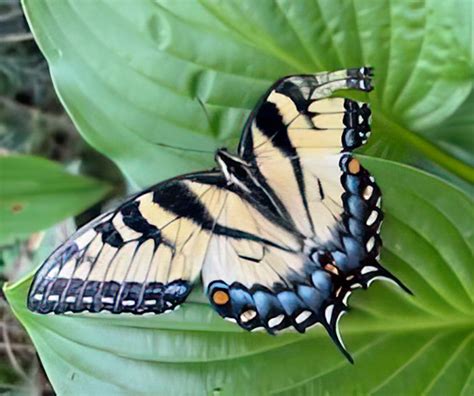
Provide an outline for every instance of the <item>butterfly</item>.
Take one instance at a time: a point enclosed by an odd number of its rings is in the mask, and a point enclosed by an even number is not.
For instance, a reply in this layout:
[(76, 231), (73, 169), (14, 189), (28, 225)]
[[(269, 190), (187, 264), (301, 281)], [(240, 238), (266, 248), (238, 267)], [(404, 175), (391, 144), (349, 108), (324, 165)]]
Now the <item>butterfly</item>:
[(378, 277), (391, 280), (407, 291), (407, 287), (379, 263), (379, 253), (382, 243), (379, 234), (383, 218), (380, 189), (371, 175), (351, 153), (370, 137), (370, 109), (368, 104), (341, 97), (330, 97), (335, 91), (351, 89), (366, 92), (372, 91), (372, 68), (362, 67), (308, 75), (294, 75), (283, 78), (274, 83), (256, 106), (246, 121), (236, 155), (220, 148), (214, 156), (218, 166), (213, 170), (184, 175), (157, 184), (137, 194), (113, 210), (102, 215), (80, 229), (53, 253), (37, 271), (29, 292), (27, 305), (30, 310), (41, 314), (109, 311), (116, 314), (167, 313), (184, 303), (194, 284), (201, 278), (205, 292), (217, 313), (248, 331), (265, 330), (272, 335), (290, 327), (302, 333), (314, 325), (322, 325), (346, 357), (352, 362), (339, 333), (338, 322), (347, 309), (347, 300), (355, 288), (366, 288)]

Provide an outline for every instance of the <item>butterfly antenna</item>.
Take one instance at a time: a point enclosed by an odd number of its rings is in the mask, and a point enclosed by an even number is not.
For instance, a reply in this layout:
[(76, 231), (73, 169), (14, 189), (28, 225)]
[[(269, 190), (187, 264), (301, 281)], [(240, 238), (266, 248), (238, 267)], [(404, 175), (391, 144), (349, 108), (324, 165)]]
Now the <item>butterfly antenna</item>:
[[(179, 150), (195, 152), (210, 154), (215, 154), (215, 150), (204, 150), (187, 148), (174, 146), (163, 143), (153, 143), (156, 145), (163, 147)], [(202, 109), (203, 110), (210, 129), (213, 134), (214, 135), (215, 135), (210, 118), (210, 116), (202, 100), (198, 97), (196, 97), (197, 100)]]
[(197, 96), (196, 99), (201, 107), (205, 115), (210, 129), (214, 136), (216, 136), (215, 132), (213, 129), (210, 116), (203, 101), (201, 100), (199, 96)]
[(154, 144), (158, 146), (169, 148), (177, 150), (188, 151), (202, 153), (211, 154), (215, 154), (215, 151), (207, 150), (194, 149), (190, 148), (181, 147), (170, 145), (163, 143), (158, 143), (156, 142), (152, 144)]

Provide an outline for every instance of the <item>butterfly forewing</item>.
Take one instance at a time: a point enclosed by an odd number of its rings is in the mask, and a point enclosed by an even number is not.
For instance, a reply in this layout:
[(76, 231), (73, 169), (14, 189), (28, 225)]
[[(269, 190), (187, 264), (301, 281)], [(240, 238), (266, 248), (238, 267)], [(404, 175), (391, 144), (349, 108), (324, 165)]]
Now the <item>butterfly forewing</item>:
[[(85, 226), (70, 238), (48, 258), (36, 275), (28, 297), (28, 308), (41, 313), (54, 313), (107, 310), (115, 313), (128, 312), (139, 314), (149, 312), (160, 313), (173, 309), (185, 300), (191, 289), (191, 285), (200, 272), (215, 221), (211, 213), (218, 213), (223, 204), (216, 187), (210, 184), (202, 184), (195, 180), (198, 176), (177, 179), (159, 184), (127, 201), (116, 210), (104, 215)], [(210, 172), (205, 178), (213, 178)]]

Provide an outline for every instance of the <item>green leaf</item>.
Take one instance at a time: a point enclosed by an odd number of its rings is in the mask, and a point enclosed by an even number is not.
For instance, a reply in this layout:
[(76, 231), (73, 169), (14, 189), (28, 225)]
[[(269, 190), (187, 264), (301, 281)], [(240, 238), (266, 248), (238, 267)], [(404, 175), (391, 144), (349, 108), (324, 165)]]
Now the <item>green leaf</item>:
[(90, 178), (70, 174), (57, 164), (44, 159), (32, 156), (10, 156), (8, 157), (0, 157), (0, 180), (1, 184), (0, 193), (0, 243), (4, 243), (16, 237), (23, 237), (33, 232), (42, 230), (69, 216), (76, 215), (102, 198), (111, 189), (108, 185)]
[[(369, 64), (376, 67), (376, 90), (369, 95), (374, 115), (374, 133), (367, 153), (416, 164), (427, 168), (440, 167), (451, 177), (474, 180), (464, 145), (472, 122), (465, 118), (465, 132), (436, 130), (460, 113), (472, 90), (473, 71), (469, 40), (470, 2), (466, 0), (440, 1), (285, 0), (267, 1), (142, 1), (108, 0), (92, 2), (22, 0), (31, 26), (49, 64), (60, 98), (87, 142), (114, 160), (136, 186), (145, 186), (174, 175), (212, 165), (212, 155), (162, 146), (212, 150), (222, 145), (234, 146), (251, 107), (271, 83), (282, 75), (330, 70)], [(407, 167), (380, 160), (364, 160), (383, 188), (387, 214), (383, 232), (385, 247), (381, 260), (416, 293), (413, 298), (386, 284), (376, 282), (368, 292), (357, 292), (350, 302), (354, 309), (343, 322), (342, 332), (357, 364), (348, 366), (322, 331), (312, 331), (307, 336), (247, 334), (217, 317), (197, 290), (181, 311), (165, 316), (134, 318), (106, 316), (42, 317), (27, 312), (24, 301), (31, 278), (5, 289), (11, 305), (31, 335), (57, 393), (260, 394), (274, 393), (309, 394), (473, 394), (472, 333), (472, 203), (464, 193), (439, 179)]]
[(383, 160), (364, 158), (363, 162), (375, 175), (383, 190), (386, 219), (381, 232), (385, 245), (381, 261), (414, 291), (414, 297), (385, 282), (375, 282), (367, 292), (356, 291), (350, 301), (351, 311), (342, 321), (342, 334), (355, 359), (355, 365), (349, 365), (322, 330), (313, 330), (305, 335), (286, 334), (273, 337), (260, 333), (248, 333), (218, 318), (199, 291), (195, 292), (181, 310), (170, 314), (147, 317), (133, 317), (106, 315), (58, 316), (40, 316), (26, 310), (25, 301), (31, 277), (4, 289), (12, 308), (31, 336), (56, 391), (60, 394), (141, 394), (145, 393), (187, 395), (299, 394), (324, 395), (359, 394), (394, 395), (470, 395), (474, 387), (471, 371), (473, 356), (473, 313), (472, 254), (474, 239), (472, 232), (473, 202), (461, 191), (439, 179), (409, 167)]
[[(145, 186), (167, 177), (211, 165), (213, 156), (159, 146), (154, 143), (211, 151), (220, 146), (235, 144), (247, 114), (258, 98), (275, 79), (287, 74), (316, 72), (370, 64), (376, 69), (375, 91), (370, 95), (374, 114), (374, 133), (371, 144), (375, 155), (412, 162), (409, 152), (415, 151), (462, 179), (474, 181), (474, 171), (466, 164), (459, 137), (451, 140), (453, 147), (447, 148), (443, 137), (431, 130), (456, 111), (472, 90), (473, 70), (470, 43), (471, 2), (467, 0), (437, 1), (286, 0), (268, 1), (237, 0), (221, 2), (209, 0), (179, 2), (167, 0), (149, 1), (104, 0), (99, 2), (46, 0), (42, 1), (23, 0), (26, 13), (35, 36), (49, 63), (55, 84), (62, 101), (85, 139), (100, 151), (112, 158), (136, 185)], [(401, 147), (389, 156), (394, 141)]]
[[(456, 111), (442, 122), (429, 128), (426, 132), (442, 148), (445, 154), (455, 156), (471, 167), (467, 174), (469, 176), (462, 180), (458, 178), (444, 167), (440, 165), (440, 161), (430, 161), (426, 156), (421, 156), (413, 144), (412, 147), (407, 147), (406, 143), (398, 138), (396, 134), (387, 133), (382, 140), (379, 140), (374, 144), (369, 143), (369, 147), (364, 150), (364, 154), (410, 163), (438, 175), (451, 182), (456, 184), (469, 194), (474, 194), (474, 184), (470, 183), (470, 174), (474, 172), (472, 168), (474, 165), (474, 140), (472, 137), (474, 130), (474, 113), (472, 109), (474, 106), (474, 91), (468, 97)], [(445, 160), (450, 163), (453, 160), (448, 158)]]
[(474, 92), (471, 93), (464, 103), (460, 106), (452, 116), (439, 125), (437, 125), (429, 131), (447, 151), (452, 151), (454, 155), (460, 158), (464, 161), (474, 167), (474, 156), (471, 154), (474, 153), (474, 140), (472, 137), (474, 130), (474, 113), (472, 110), (474, 107)]

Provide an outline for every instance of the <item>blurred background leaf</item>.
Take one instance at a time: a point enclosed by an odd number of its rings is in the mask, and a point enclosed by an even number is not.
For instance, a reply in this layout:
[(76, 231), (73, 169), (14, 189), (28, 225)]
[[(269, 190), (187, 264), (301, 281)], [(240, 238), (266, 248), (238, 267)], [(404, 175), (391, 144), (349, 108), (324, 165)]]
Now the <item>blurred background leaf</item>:
[[(115, 164), (84, 143), (58, 99), (51, 80), (47, 63), (36, 44), (26, 22), (19, 1), (15, 0), (1, 0), (0, 5), (0, 152), (1, 156), (24, 154), (40, 156), (60, 162), (71, 171), (88, 175), (105, 181), (114, 186), (114, 194), (121, 194), (123, 187), (122, 177)], [(12, 238), (6, 246), (4, 240), (0, 242), (0, 276), (4, 265), (14, 263), (17, 253), (25, 249), (26, 238)], [(95, 205), (76, 220), (79, 225), (100, 213), (102, 202)], [(51, 197), (51, 206), (55, 205), (55, 198)], [(77, 206), (75, 213), (80, 212), (83, 208)], [(72, 211), (64, 214), (69, 216)]]
[[(29, 278), (6, 290), (16, 313), (29, 329), (56, 389), (61, 393), (103, 390), (110, 393), (149, 391), (165, 393), (194, 392), (232, 394), (250, 393), (333, 394), (349, 393), (412, 394), (471, 394), (474, 386), (468, 362), (472, 359), (472, 275), (468, 272), (472, 250), (472, 180), (472, 104), (471, 1), (460, 0), (444, 3), (433, 0), (332, 1), (224, 1), (205, 0), (189, 2), (104, 0), (100, 2), (42, 1), (24, 0), (24, 6), (36, 38), (49, 63), (59, 97), (85, 140), (119, 166), (134, 190), (180, 173), (212, 166), (213, 155), (185, 149), (212, 151), (221, 146), (234, 147), (248, 112), (268, 86), (281, 75), (331, 70), (368, 64), (376, 67), (375, 91), (368, 96), (374, 112), (373, 135), (365, 154), (415, 165), (436, 174), (463, 189), (464, 193), (436, 178), (390, 162), (366, 159), (368, 168), (375, 173), (386, 198), (387, 221), (382, 231), (386, 247), (381, 260), (416, 291), (414, 300), (385, 285), (375, 284), (368, 293), (357, 293), (352, 302), (355, 309), (342, 324), (350, 348), (355, 352), (356, 366), (347, 366), (320, 331), (305, 337), (287, 335), (275, 338), (244, 334), (215, 316), (197, 291), (193, 296), (194, 302), (167, 317), (144, 318), (106, 318), (101, 316), (78, 318), (33, 316), (23, 308)], [(75, 139), (62, 115), (46, 118), (38, 124), (29, 104), (25, 106), (32, 122), (12, 119), (21, 127), (48, 124), (40, 145), (27, 138), (23, 147), (47, 152), (56, 146), (58, 158), (66, 164), (75, 158), (97, 170), (107, 162), (94, 153), (89, 158), (72, 142), (70, 152), (57, 142), (57, 130), (71, 142)], [(17, 106), (23, 95), (10, 95), (6, 106)], [(133, 339), (133, 350), (122, 342)], [(16, 133), (9, 141), (21, 141)]]
[[(47, 63), (37, 46), (27, 24), (18, 0), (0, 0), (0, 156), (24, 154), (32, 154), (60, 162), (68, 169), (102, 179), (114, 186), (114, 193), (120, 193), (122, 186), (122, 176), (113, 163), (84, 143), (59, 101), (52, 84)], [(27, 394), (50, 394), (51, 388), (36, 357), (36, 353), (27, 336), (12, 314), (3, 296), (0, 295), (0, 361), (4, 363), (0, 367), (0, 393)], [(15, 232), (16, 237), (0, 240), (0, 286), (4, 281), (17, 279), (23, 274), (31, 271), (37, 250), (44, 236), (43, 232), (36, 232), (30, 235), (20, 235)], [(99, 202), (76, 218), (76, 224), (81, 224), (100, 213), (103, 202)], [(0, 196), (4, 197), (7, 188), (11, 188), (12, 184), (4, 180), (3, 158), (0, 158)], [(18, 224), (14, 224), (13, 229), (8, 228), (4, 212), (0, 216), (0, 234), (13, 236), (12, 229), (18, 230)], [(65, 216), (80, 212), (85, 207), (82, 201), (78, 206), (67, 211), (55, 211)], [(64, 208), (60, 195), (49, 197), (50, 207), (54, 208), (57, 203)], [(38, 219), (34, 215), (31, 219), (31, 225), (38, 225)], [(49, 220), (49, 224), (58, 221), (57, 217)], [(45, 190), (40, 187), (38, 193), (44, 195)], [(47, 213), (41, 213), (40, 218), (45, 219)], [(0, 206), (5, 207), (6, 203), (0, 201)], [(16, 185), (22, 181), (17, 178)], [(34, 202), (37, 209), (39, 202)], [(9, 217), (11, 212), (5, 212)]]
[(30, 156), (9, 156), (0, 158), (0, 177), (2, 184), (0, 191), (0, 244), (13, 241), (17, 237), (24, 237), (34, 232), (46, 229), (63, 219), (80, 213), (104, 197), (106, 193), (110, 191), (110, 186), (93, 179), (68, 173), (60, 166), (42, 158)]
[[(50, 395), (54, 394), (38, 359), (36, 351), (29, 338), (19, 323), (15, 319), (10, 307), (4, 298), (0, 298), (0, 361), (4, 362), (4, 366), (0, 366), (0, 393), (16, 395)], [(32, 266), (39, 262), (62, 242), (75, 228), (74, 222), (70, 219), (51, 228), (45, 232), (35, 233), (23, 243), (14, 244), (0, 250), (0, 261), (4, 264), (1, 273), (5, 279), (18, 279), (31, 271)]]

